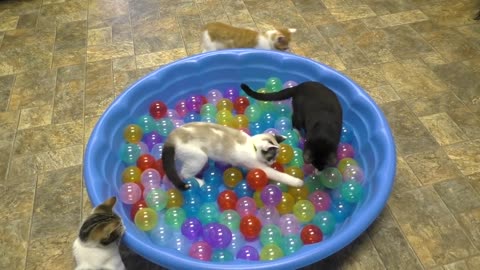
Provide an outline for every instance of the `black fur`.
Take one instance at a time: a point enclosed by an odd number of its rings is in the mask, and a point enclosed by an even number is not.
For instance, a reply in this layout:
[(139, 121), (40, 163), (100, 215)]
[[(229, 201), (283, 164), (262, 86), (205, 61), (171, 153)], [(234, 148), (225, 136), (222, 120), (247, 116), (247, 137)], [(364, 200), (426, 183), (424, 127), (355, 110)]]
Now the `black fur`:
[(163, 146), (162, 157), (163, 166), (166, 175), (175, 186), (178, 189), (184, 191), (189, 189), (190, 185), (184, 183), (178, 174), (176, 170), (175, 161), (175, 146), (167, 143)]
[[(109, 223), (113, 220), (121, 220), (117, 215), (113, 214), (98, 213), (92, 215), (86, 220), (84, 222), (81, 227), (79, 234), (79, 239), (85, 243), (88, 239), (90, 234), (97, 226), (101, 226)], [(117, 232), (118, 231), (113, 231), (109, 236), (109, 237), (105, 239), (101, 239), (100, 242), (103, 245), (107, 245), (115, 241), (121, 237), (121, 233)]]
[(292, 126), (298, 130), (304, 130), (306, 139), (304, 150), (304, 159), (305, 163), (310, 163), (319, 170), (323, 170), (328, 165), (334, 165), (336, 155), (336, 151), (340, 140), (342, 123), (342, 109), (339, 101), (335, 93), (321, 83), (310, 81), (299, 84), (294, 87), (284, 89), (280, 91), (272, 93), (263, 93), (255, 92), (245, 84), (241, 84), (241, 88), (250, 96), (258, 100), (265, 101), (278, 101), (292, 98), (293, 113), (292, 116)]

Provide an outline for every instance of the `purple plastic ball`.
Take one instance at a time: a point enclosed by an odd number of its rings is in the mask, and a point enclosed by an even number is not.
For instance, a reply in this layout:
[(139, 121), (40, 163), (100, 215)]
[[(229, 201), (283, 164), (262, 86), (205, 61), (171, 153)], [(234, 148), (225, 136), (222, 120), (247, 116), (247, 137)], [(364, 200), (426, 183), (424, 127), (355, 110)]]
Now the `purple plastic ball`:
[(283, 84), (283, 88), (288, 88), (293, 87), (297, 85), (298, 85), (298, 83), (294, 81), (290, 80), (288, 81), (287, 81)]
[(363, 183), (364, 181), (364, 173), (362, 169), (358, 166), (348, 166), (343, 173), (343, 179), (345, 182), (348, 181), (352, 180), (357, 182), (359, 183)]
[(298, 220), (295, 215), (291, 214), (286, 214), (282, 216), (281, 216), (279, 220), (278, 225), (280, 228), (284, 236), (285, 235), (294, 234), (298, 234), (300, 231), (300, 224)]
[(139, 148), (140, 146), (141, 154), (149, 154), (150, 150), (149, 152), (149, 147), (143, 142), (139, 142), (138, 144)]
[(202, 233), (202, 225), (200, 221), (196, 218), (192, 217), (185, 220), (181, 227), (181, 231), (184, 236), (188, 239), (194, 241), (195, 241), (201, 237)]
[(216, 248), (225, 248), (231, 243), (232, 239), (232, 233), (230, 229), (226, 226), (222, 224), (216, 223), (209, 223), (204, 227), (203, 232), (203, 238), (211, 247)]
[(149, 150), (153, 150), (152, 149), (155, 144), (162, 143), (163, 141), (163, 139), (161, 135), (155, 131), (152, 132), (144, 135), (143, 140), (147, 146)]
[(198, 95), (192, 95), (188, 97), (185, 102), (187, 109), (191, 112), (201, 113), (200, 112), (201, 108), (203, 104), (202, 105), (202, 100), (200, 96)]
[(269, 128), (267, 129), (262, 133), (269, 133), (273, 135), (280, 135), (280, 133), (277, 129), (273, 128)]
[(184, 125), (184, 121), (183, 120), (175, 119), (176, 120), (172, 120), (172, 122), (175, 128), (177, 128), (183, 125)]
[(340, 160), (346, 158), (354, 158), (355, 153), (354, 149), (352, 145), (347, 143), (340, 143), (337, 149), (337, 160)]
[(239, 93), (238, 89), (234, 88), (229, 88), (223, 92), (223, 98), (226, 98), (233, 102), (239, 97)]
[(260, 197), (264, 205), (271, 206), (277, 206), (280, 202), (282, 198), (282, 192), (280, 188), (274, 185), (270, 184), (269, 183), (262, 191), (260, 195)]
[(223, 98), (223, 97), (222, 93), (218, 90), (216, 89), (212, 89), (207, 93), (206, 97), (209, 103), (216, 105), (219, 100)]
[(237, 252), (236, 257), (237, 259), (241, 259), (246, 260), (255, 261), (259, 260), (259, 254), (257, 250), (252, 246), (247, 245), (245, 246), (244, 246)]
[(271, 224), (277, 224), (279, 220), (280, 216), (280, 215), (276, 207), (272, 206), (265, 206), (259, 210), (257, 216), (260, 220), (262, 224), (262, 226), (265, 226)]
[(173, 119), (171, 120), (177, 119), (181, 118), (180, 117), (177, 111), (173, 109), (168, 109), (167, 111), (166, 118)]

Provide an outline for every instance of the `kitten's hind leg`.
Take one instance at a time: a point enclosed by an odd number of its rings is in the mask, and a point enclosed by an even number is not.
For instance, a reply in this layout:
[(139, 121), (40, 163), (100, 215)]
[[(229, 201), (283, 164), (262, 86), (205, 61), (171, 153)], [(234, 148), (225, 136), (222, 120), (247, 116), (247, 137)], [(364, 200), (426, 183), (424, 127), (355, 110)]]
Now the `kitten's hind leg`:
[[(183, 153), (187, 158), (183, 159), (184, 161), (180, 170), (180, 174), (184, 179), (192, 177), (194, 177), (201, 171), (208, 160), (208, 156), (202, 151), (198, 149), (194, 150), (190, 149), (188, 153)], [(204, 185), (204, 181), (201, 179), (195, 178), (201, 187), (202, 186)]]

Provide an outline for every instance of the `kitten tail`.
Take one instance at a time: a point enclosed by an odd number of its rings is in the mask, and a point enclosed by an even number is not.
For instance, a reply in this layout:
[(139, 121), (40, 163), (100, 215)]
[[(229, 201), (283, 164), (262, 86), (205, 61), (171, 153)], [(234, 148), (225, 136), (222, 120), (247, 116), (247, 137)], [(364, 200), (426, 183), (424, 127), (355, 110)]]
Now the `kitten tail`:
[(265, 101), (278, 101), (287, 99), (292, 97), (294, 94), (297, 86), (292, 87), (281, 90), (277, 92), (269, 93), (264, 93), (256, 92), (253, 90), (247, 85), (242, 83), (241, 87), (246, 94), (251, 97), (258, 100)]
[(178, 189), (182, 191), (188, 190), (190, 187), (190, 185), (184, 183), (178, 174), (175, 164), (175, 146), (171, 144), (167, 143), (164, 146), (162, 154), (162, 160), (165, 172), (165, 173), (170, 180), (175, 186)]

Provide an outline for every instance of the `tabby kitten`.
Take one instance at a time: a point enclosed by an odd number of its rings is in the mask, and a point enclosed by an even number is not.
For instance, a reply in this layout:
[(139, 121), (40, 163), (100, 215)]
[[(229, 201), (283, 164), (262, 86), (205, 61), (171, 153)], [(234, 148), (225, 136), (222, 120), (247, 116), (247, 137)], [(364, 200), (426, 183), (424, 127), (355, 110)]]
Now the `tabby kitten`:
[(125, 267), (120, 256), (118, 245), (121, 238), (124, 232), (124, 228), (120, 217), (113, 212), (113, 207), (116, 202), (116, 197), (111, 197), (104, 202), (93, 209), (91, 214), (83, 223), (80, 229), (79, 234), (73, 245), (73, 252), (77, 265), (75, 270), (92, 270), (96, 269), (109, 270), (123, 270)]
[[(162, 160), (165, 172), (167, 176), (176, 187), (181, 190), (186, 190), (191, 187), (181, 180), (193, 177), (199, 173), (207, 162), (209, 158), (215, 161), (219, 161), (233, 165), (250, 169), (258, 168), (263, 170), (267, 174), (268, 178), (291, 186), (303, 186), (302, 180), (276, 170), (270, 167), (275, 161), (278, 155), (279, 145), (286, 138), (281, 136), (268, 134), (268, 133), (251, 136), (242, 131), (216, 124), (200, 122), (192, 122), (175, 129), (170, 134), (164, 144), (162, 155)], [(204, 184), (203, 180), (197, 179), (200, 185)], [(177, 173), (176, 164), (176, 160), (179, 165), (179, 170)]]
[(296, 32), (296, 29), (290, 28), (280, 28), (273, 30), (266, 31), (265, 33), (260, 33), (256, 31), (248, 29), (235, 27), (219, 22), (215, 22), (213, 23), (209, 23), (204, 26), (201, 41), (203, 52), (234, 48), (250, 48), (274, 50), (287, 51), (289, 48), (289, 44), (291, 40), (291, 34)]

